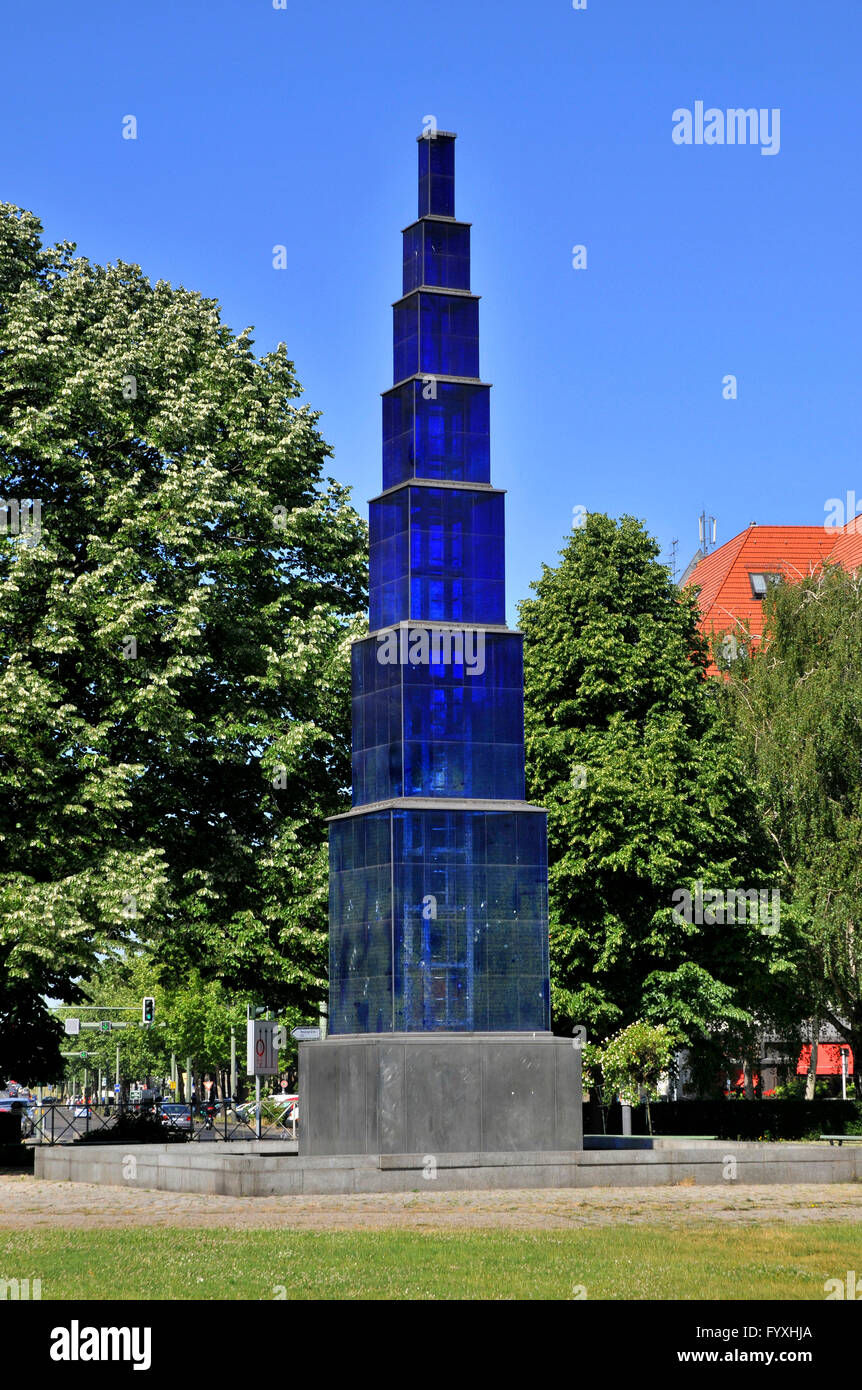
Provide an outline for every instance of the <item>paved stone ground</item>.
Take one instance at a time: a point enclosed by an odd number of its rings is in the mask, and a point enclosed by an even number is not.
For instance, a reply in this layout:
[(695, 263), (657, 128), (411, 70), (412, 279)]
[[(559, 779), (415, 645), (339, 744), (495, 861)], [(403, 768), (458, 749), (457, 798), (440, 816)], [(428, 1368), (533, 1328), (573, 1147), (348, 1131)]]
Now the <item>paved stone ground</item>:
[(37, 1180), (29, 1174), (0, 1173), (0, 1230), (63, 1228), (171, 1227), (290, 1228), (305, 1230), (370, 1229), (568, 1229), (621, 1223), (678, 1227), (722, 1223), (734, 1225), (783, 1222), (793, 1224), (827, 1221), (862, 1223), (862, 1184), (761, 1186), (757, 1185), (688, 1186), (684, 1184), (659, 1188), (518, 1190), (485, 1192), (434, 1192), (431, 1182), (419, 1193), (253, 1198), (168, 1193), (125, 1187)]

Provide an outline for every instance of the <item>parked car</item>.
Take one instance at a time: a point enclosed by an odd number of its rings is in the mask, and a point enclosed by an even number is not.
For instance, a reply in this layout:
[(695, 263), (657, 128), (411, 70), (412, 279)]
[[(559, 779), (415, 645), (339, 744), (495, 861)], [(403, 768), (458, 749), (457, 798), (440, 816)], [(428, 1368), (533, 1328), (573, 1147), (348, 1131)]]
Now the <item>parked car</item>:
[(28, 1093), (23, 1093), (16, 1090), (0, 1092), (0, 1112), (10, 1113), (17, 1112), (32, 1113), (35, 1103), (35, 1098)]
[(276, 1107), (276, 1116), (278, 1123), (285, 1125), (292, 1125), (299, 1117), (299, 1094), (282, 1094), (271, 1095), (264, 1102), (264, 1106)]
[(161, 1105), (160, 1110), (162, 1122), (171, 1129), (184, 1130), (191, 1130), (193, 1126), (191, 1106), (185, 1103), (168, 1102)]
[[(292, 1123), (295, 1113), (298, 1119), (299, 1096), (295, 1094), (278, 1094), (261, 1097), (261, 1113), (263, 1118), (280, 1123)], [(237, 1118), (248, 1123), (254, 1123), (256, 1111), (256, 1101), (250, 1100), (234, 1106), (234, 1112)]]
[(33, 1135), (35, 1124), (34, 1119), (36, 1112), (36, 1098), (28, 1091), (22, 1091), (15, 1087), (11, 1087), (7, 1090), (0, 1092), (0, 1113), (19, 1114), (21, 1122), (20, 1136), (25, 1139)]

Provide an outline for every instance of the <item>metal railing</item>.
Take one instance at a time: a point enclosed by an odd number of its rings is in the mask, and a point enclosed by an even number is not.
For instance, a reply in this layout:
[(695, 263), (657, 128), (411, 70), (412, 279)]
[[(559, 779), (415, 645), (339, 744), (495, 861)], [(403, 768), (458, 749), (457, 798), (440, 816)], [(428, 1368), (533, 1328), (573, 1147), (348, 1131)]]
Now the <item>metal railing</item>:
[(256, 1103), (249, 1102), (236, 1105), (230, 1099), (218, 1101), (212, 1114), (208, 1115), (206, 1106), (201, 1108), (203, 1123), (196, 1127), (192, 1137), (199, 1141), (209, 1134), (215, 1139), (224, 1141), (257, 1139), (278, 1141), (293, 1140), (297, 1139), (297, 1120), (295, 1106), (291, 1111), (286, 1107), (275, 1105), (265, 1099), (261, 1104), (261, 1113), (259, 1121)]
[(27, 1112), (22, 1121), (22, 1139), (41, 1144), (51, 1144), (71, 1143), (94, 1130), (108, 1130), (113, 1127), (119, 1112), (117, 1108), (97, 1106), (91, 1102), (83, 1105), (66, 1104), (57, 1102), (47, 1103), (43, 1102)]
[(30, 1143), (52, 1145), (73, 1143), (95, 1131), (110, 1133), (121, 1115), (151, 1112), (162, 1120), (166, 1138), (177, 1137), (199, 1142), (203, 1140), (239, 1141), (259, 1138), (283, 1142), (297, 1139), (296, 1110), (262, 1101), (259, 1124), (255, 1102), (234, 1105), (230, 1099), (218, 1101), (210, 1116), (205, 1105), (184, 1105), (181, 1111), (163, 1108), (183, 1103), (128, 1104), (102, 1105), (92, 1102), (77, 1105), (64, 1102), (43, 1102), (29, 1110), (22, 1118), (22, 1140)]

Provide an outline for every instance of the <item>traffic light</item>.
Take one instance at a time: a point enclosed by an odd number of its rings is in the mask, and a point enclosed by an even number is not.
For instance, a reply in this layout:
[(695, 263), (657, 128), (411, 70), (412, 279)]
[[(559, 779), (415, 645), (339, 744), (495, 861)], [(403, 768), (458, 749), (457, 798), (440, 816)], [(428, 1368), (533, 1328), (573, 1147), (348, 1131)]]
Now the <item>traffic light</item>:
[(142, 1002), (142, 1020), (144, 1024), (152, 1024), (154, 1020), (155, 1006), (155, 1002), (154, 998), (150, 996), (145, 996)]

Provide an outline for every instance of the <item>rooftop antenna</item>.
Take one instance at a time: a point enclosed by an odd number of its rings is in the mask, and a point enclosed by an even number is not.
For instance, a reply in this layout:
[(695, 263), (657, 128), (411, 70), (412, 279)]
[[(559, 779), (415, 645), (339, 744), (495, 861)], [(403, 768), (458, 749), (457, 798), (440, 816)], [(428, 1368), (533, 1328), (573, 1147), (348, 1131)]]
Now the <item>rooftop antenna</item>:
[(703, 554), (707, 555), (712, 547), (716, 544), (716, 534), (717, 524), (715, 516), (707, 516), (704, 509), (698, 519), (700, 548)]
[(678, 538), (673, 538), (670, 547), (670, 563), (669, 567), (671, 572), (673, 582), (676, 583), (678, 569), (677, 556)]

